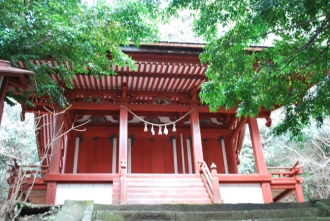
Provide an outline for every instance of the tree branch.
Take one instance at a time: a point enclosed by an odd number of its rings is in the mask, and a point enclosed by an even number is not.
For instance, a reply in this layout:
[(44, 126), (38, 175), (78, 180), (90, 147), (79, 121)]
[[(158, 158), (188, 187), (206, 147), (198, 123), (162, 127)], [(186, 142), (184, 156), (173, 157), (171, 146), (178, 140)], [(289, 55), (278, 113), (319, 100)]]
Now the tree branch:
[(35, 43), (36, 44), (25, 45), (27, 46), (21, 46), (24, 48), (31, 48), (37, 45), (40, 45), (52, 39), (52, 37), (48, 37), (40, 41)]
[(317, 16), (315, 17), (302, 22), (298, 23), (295, 24), (286, 28), (277, 29), (267, 32), (263, 33), (259, 35), (245, 37), (239, 38), (242, 39), (246, 39), (255, 38), (268, 35), (272, 33), (275, 33), (283, 31), (297, 27), (302, 25), (319, 18), (321, 17), (330, 15), (330, 11), (326, 13), (319, 16)]
[[(316, 31), (315, 33), (304, 45), (293, 52), (282, 61), (279, 64), (279, 65), (285, 62), (290, 58), (297, 54), (308, 47), (313, 43), (316, 38), (326, 26), (326, 25), (330, 18), (328, 15), (321, 25)], [(291, 61), (286, 64), (282, 69), (281, 71), (285, 69), (293, 60), (292, 58)]]

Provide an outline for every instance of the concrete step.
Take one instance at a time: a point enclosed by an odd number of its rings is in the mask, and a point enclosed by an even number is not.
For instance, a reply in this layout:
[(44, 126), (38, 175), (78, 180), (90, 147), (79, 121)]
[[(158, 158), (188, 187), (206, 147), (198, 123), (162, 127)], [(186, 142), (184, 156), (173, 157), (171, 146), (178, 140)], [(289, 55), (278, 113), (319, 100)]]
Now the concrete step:
[(272, 220), (284, 220), (288, 221), (293, 220), (302, 220), (299, 218), (303, 217), (302, 221), (303, 220), (316, 220), (315, 217), (325, 218), (329, 219), (329, 218), (324, 210), (320, 208), (313, 207), (309, 208), (286, 209), (264, 210), (254, 210), (232, 211), (191, 211), (187, 212), (177, 211), (108, 211), (104, 210), (95, 212), (95, 216), (97, 220), (107, 221), (114, 220), (136, 221), (149, 220), (157, 220), (180, 221), (197, 221), (204, 220), (202, 221), (243, 220), (256, 220), (261, 221)]
[(127, 211), (168, 211), (181, 212), (208, 211), (212, 212), (213, 211), (230, 211), (253, 210), (268, 210), (285, 209), (308, 208), (312, 208), (313, 204), (310, 202), (306, 202), (302, 203), (281, 203), (259, 204), (215, 204), (201, 205), (183, 204), (171, 205), (173, 204), (153, 205), (116, 205), (94, 204), (94, 210)]

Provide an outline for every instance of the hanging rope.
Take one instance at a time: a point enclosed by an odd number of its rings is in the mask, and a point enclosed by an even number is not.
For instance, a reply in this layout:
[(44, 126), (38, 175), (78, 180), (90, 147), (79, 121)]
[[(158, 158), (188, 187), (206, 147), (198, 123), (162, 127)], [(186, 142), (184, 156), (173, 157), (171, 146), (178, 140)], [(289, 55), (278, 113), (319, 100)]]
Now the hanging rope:
[(195, 107), (194, 107), (188, 112), (184, 115), (178, 119), (172, 122), (168, 123), (158, 124), (149, 122), (143, 119), (130, 110), (125, 106), (121, 106), (123, 105), (119, 106), (124, 108), (134, 116), (143, 122), (144, 122), (145, 126), (144, 131), (146, 132), (148, 131), (147, 126), (147, 125), (151, 125), (152, 126), (151, 131), (154, 136), (155, 133), (153, 127), (153, 126), (157, 126), (159, 127), (159, 131), (158, 134), (161, 135), (162, 133), (161, 129), (164, 125), (164, 134), (168, 135), (168, 131), (166, 126), (171, 125), (173, 125), (173, 127), (172, 131), (175, 132), (176, 130), (176, 123), (183, 119), (195, 109)]

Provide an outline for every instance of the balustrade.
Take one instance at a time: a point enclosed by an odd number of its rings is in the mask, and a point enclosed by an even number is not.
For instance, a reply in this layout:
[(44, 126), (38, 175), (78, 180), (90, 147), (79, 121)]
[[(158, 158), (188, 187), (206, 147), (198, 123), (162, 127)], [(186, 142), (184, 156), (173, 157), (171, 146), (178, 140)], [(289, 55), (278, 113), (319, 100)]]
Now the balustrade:
[(198, 161), (200, 174), (205, 187), (213, 203), (222, 203), (222, 202), (220, 194), (219, 180), (217, 174), (216, 166), (213, 162), (212, 164), (211, 167), (211, 172), (204, 161)]

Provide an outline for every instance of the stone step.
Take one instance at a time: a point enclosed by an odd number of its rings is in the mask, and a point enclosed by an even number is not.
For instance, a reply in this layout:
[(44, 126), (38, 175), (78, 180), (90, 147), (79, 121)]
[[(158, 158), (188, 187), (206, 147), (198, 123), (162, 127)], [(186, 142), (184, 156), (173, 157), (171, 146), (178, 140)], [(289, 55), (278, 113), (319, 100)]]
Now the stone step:
[(275, 218), (259, 219), (237, 220), (209, 220), (212, 221), (329, 221), (330, 219), (330, 217), (290, 217), (288, 218)]
[(166, 211), (185, 212), (204, 211), (202, 212), (208, 211), (212, 212), (213, 211), (230, 211), (253, 210), (272, 210), (281, 209), (312, 208), (313, 204), (310, 202), (306, 202), (302, 203), (281, 203), (259, 204), (215, 204), (203, 205), (181, 204), (173, 205), (169, 204), (157, 205), (114, 205), (94, 204), (94, 210), (103, 210), (118, 211), (116, 210), (125, 211)]
[(317, 220), (314, 218), (319, 217), (321, 221), (323, 217), (328, 219), (326, 211), (320, 208), (313, 207), (311, 208), (306, 208), (286, 209), (264, 210), (254, 210), (232, 211), (208, 211), (204, 212), (198, 211), (193, 212), (171, 211), (108, 211), (104, 210), (102, 211), (96, 211), (95, 216), (97, 220), (107, 221), (114, 220), (136, 221), (149, 220), (158, 220), (179, 221), (183, 221), (187, 220), (192, 221), (197, 221), (204, 220), (202, 221), (239, 220), (256, 220), (261, 221), (272, 220), (283, 220), (287, 221), (294, 220), (301, 220), (300, 217), (302, 217), (306, 220)]

